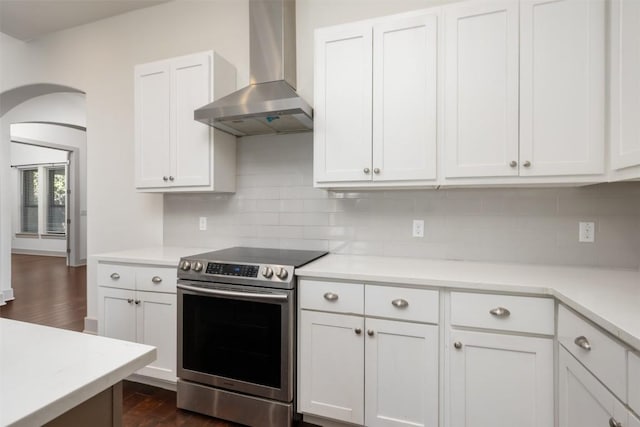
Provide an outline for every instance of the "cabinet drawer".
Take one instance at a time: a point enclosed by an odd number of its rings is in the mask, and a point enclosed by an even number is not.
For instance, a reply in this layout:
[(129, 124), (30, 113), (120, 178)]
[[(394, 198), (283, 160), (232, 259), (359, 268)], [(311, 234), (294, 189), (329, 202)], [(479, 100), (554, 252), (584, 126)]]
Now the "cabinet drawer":
[(546, 298), (455, 292), (451, 292), (451, 325), (530, 333), (554, 335), (554, 303), (552, 299)]
[(97, 272), (98, 276), (98, 285), (125, 289), (135, 289), (135, 267), (117, 264), (113, 264), (99, 263)]
[(558, 340), (565, 348), (623, 401), (626, 401), (626, 351), (624, 347), (616, 342), (598, 329), (563, 306), (559, 306), (558, 316)]
[(435, 290), (418, 289), (370, 285), (365, 285), (365, 315), (393, 318), (401, 320), (406, 320), (437, 324), (439, 320), (439, 293)]
[(174, 267), (138, 267), (136, 270), (136, 286), (137, 290), (146, 291), (150, 291), (168, 293), (176, 293), (177, 275), (177, 269)]
[(334, 312), (360, 314), (364, 314), (364, 285), (359, 284), (332, 282), (309, 280), (300, 280), (300, 308)]
[(636, 413), (640, 414), (640, 355), (630, 352), (629, 351), (628, 366), (628, 380), (629, 392), (628, 401), (629, 405)]

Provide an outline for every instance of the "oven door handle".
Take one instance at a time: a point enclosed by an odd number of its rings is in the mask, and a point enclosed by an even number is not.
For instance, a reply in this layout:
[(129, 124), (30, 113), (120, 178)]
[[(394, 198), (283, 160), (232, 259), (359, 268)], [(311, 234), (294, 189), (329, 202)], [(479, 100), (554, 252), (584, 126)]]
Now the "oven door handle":
[(178, 283), (177, 288), (198, 293), (202, 293), (206, 294), (224, 296), (248, 299), (254, 299), (278, 301), (288, 301), (288, 295), (280, 294), (272, 294), (258, 293), (244, 292), (232, 291), (217, 289), (205, 288), (189, 286)]

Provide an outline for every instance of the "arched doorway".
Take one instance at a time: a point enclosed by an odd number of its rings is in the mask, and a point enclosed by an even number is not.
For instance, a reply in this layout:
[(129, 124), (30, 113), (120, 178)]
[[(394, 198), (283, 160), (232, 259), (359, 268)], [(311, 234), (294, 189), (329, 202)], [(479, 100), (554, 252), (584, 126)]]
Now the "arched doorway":
[[(53, 129), (72, 128), (86, 130), (86, 118), (85, 95), (83, 91), (66, 86), (42, 83), (22, 86), (0, 93), (0, 305), (14, 298), (11, 282), (11, 257), (13, 229), (11, 200), (13, 196), (11, 185), (10, 145), (12, 138), (12, 125), (17, 124), (41, 125), (35, 134), (42, 133), (36, 138), (22, 136), (22, 141), (30, 142), (36, 145), (52, 143), (46, 133)], [(71, 149), (75, 154), (74, 160), (77, 164), (77, 173), (78, 183), (82, 181), (79, 171), (83, 168), (86, 172), (86, 133), (85, 136), (85, 146)], [(76, 223), (71, 225), (70, 235), (80, 239), (82, 223), (84, 220), (84, 236), (86, 249), (86, 213), (83, 220), (79, 214)], [(79, 194), (74, 201), (73, 209), (77, 212), (81, 212), (82, 201), (87, 199)], [(78, 240), (74, 245), (73, 263), (79, 263), (78, 255), (80, 244)], [(60, 143), (53, 141), (53, 146)], [(80, 184), (75, 186), (80, 190)]]

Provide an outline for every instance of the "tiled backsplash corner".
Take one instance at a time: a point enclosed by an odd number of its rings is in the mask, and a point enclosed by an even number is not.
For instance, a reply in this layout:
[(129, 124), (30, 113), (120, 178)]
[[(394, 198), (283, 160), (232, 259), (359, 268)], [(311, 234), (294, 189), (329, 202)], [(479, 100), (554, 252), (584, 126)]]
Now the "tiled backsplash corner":
[[(619, 268), (638, 268), (640, 261), (640, 182), (631, 182), (567, 188), (541, 188), (356, 191), (336, 192), (313, 188), (312, 167), (312, 135), (308, 133), (283, 136), (261, 136), (238, 139), (237, 190), (235, 194), (218, 195), (198, 194), (165, 194), (164, 199), (164, 245), (205, 247), (219, 244), (327, 250), (337, 253), (420, 257), (425, 258), (591, 266)], [(595, 221), (597, 239), (592, 244), (578, 243), (578, 221)], [(412, 238), (411, 233), (412, 219), (424, 219), (425, 238)], [(202, 215), (208, 218), (208, 230), (199, 232), (198, 220)]]

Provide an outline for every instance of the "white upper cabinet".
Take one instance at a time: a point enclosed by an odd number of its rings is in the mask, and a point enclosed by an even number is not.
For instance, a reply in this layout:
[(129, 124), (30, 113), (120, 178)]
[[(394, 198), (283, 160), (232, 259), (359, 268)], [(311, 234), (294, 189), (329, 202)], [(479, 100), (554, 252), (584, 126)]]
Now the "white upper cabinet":
[(599, 174), (604, 172), (605, 113), (605, 23), (606, 13), (604, 0), (521, 0), (520, 51), (520, 174), (526, 176)]
[(370, 185), (396, 183), (400, 185), (413, 185), (436, 178), (437, 114), (437, 15), (422, 13), (320, 29), (316, 33), (315, 70), (314, 165), (315, 182), (319, 186), (333, 186), (351, 182)]
[(194, 54), (136, 66), (134, 74), (135, 82), (136, 187), (143, 191), (235, 191), (235, 137), (216, 131), (204, 124), (194, 120), (194, 110), (233, 91), (235, 87), (235, 68), (213, 51)]
[[(610, 160), (612, 170), (619, 170), (634, 166), (640, 166), (640, 10), (640, 3), (636, 0), (612, 0), (611, 5), (611, 68), (610, 73), (611, 119), (610, 133), (611, 141)], [(632, 177), (636, 178), (640, 176), (639, 170)]]
[(136, 152), (136, 187), (156, 187), (165, 185), (163, 177), (168, 175), (171, 169), (170, 126), (169, 120), (170, 114), (170, 63), (162, 61), (137, 66), (135, 70), (135, 130)]
[(393, 20), (374, 25), (373, 32), (374, 41), (373, 68), (373, 181), (418, 180), (436, 179), (437, 102), (437, 17), (433, 15), (421, 15), (416, 17)]
[(317, 182), (370, 180), (370, 174), (364, 173), (365, 168), (371, 170), (372, 100), (372, 30), (370, 25), (359, 24), (321, 30), (316, 33), (315, 44), (314, 166), (315, 179)]
[(518, 2), (506, 0), (493, 2), (467, 2), (445, 8), (445, 163), (447, 177), (480, 177), (517, 175), (518, 143)]
[(537, 177), (595, 175), (604, 173), (605, 111), (605, 0), (523, 0), (495, 2), (467, 2), (445, 8), (445, 156), (446, 178), (482, 177)]

